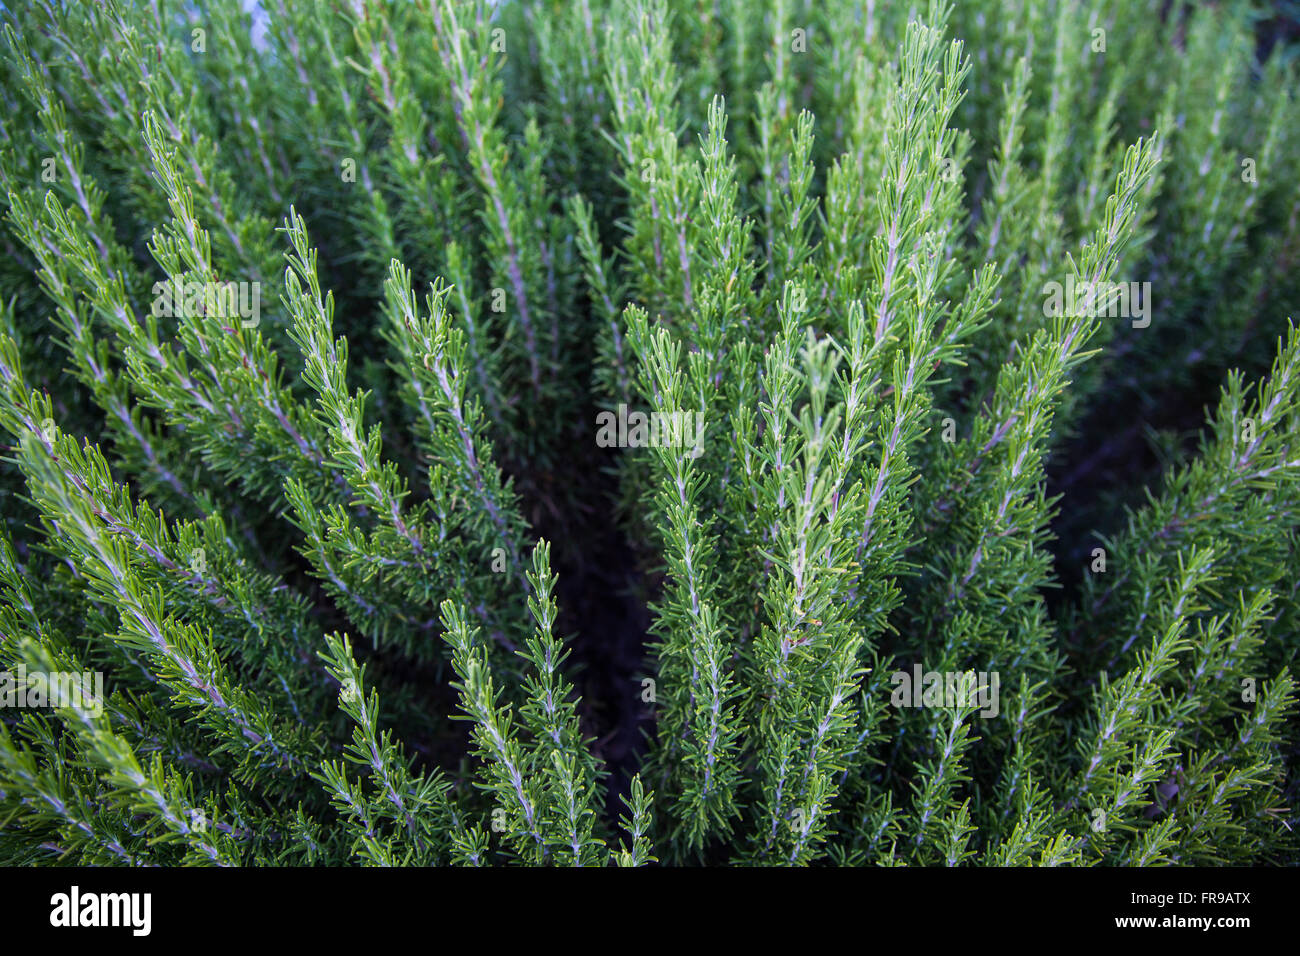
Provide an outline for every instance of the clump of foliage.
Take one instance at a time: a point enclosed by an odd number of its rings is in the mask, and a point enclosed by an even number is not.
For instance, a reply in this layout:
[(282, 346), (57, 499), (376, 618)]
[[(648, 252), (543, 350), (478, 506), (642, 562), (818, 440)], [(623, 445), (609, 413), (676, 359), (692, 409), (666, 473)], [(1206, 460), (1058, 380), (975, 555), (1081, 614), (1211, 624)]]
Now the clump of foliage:
[[(0, 326), (0, 861), (25, 864), (628, 865), (696, 863), (890, 865), (1278, 864), (1298, 862), (1296, 668), (1300, 613), (1300, 332), (1291, 319), (1300, 289), (1300, 118), (1291, 56), (1256, 44), (1261, 11), (1248, 2), (989, 0), (921, 5), (785, 0), (399, 0), (95, 3), (30, 0), (6, 5), (2, 56)], [(616, 596), (591, 589), (565, 611), (565, 570), (605, 561), (600, 526), (612, 524), (649, 628), (607, 631), (586, 609)], [(636, 673), (598, 680), (588, 666), (612, 646), (636, 659)], [(609, 735), (642, 732), (642, 745), (611, 759)], [(618, 421), (616, 449), (596, 440), (600, 422)], [(1052, 288), (1093, 292), (1051, 309)]]

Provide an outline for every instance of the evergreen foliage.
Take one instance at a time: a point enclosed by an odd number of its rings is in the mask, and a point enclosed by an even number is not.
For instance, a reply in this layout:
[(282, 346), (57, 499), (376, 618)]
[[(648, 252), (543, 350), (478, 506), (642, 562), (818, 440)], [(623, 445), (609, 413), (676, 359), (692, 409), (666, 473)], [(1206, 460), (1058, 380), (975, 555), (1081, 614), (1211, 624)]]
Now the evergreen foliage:
[[(1242, 0), (1206, 6), (1161, 0), (931, 0), (926, 4), (776, 0), (293, 0), (169, 2), (21, 0), (1, 12), (0, 87), (0, 863), (132, 865), (1127, 865), (1300, 863), (1300, 738), (1295, 717), (1300, 612), (1300, 120), (1294, 50), (1261, 42), (1267, 10)], [(621, 599), (645, 609), (644, 628), (591, 609)]]

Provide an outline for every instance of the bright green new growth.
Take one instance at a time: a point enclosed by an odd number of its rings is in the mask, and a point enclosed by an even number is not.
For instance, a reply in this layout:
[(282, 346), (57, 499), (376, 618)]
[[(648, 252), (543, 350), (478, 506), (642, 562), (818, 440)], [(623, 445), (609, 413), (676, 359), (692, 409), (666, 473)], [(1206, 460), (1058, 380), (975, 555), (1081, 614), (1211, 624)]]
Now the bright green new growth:
[[(3, 13), (0, 236), (0, 863), (159, 865), (1035, 865), (1280, 864), (1300, 861), (1295, 705), (1300, 603), (1300, 288), (1300, 123), (1292, 58), (1255, 49), (1253, 4), (1172, 5), (1156, 0), (935, 0), (925, 7), (802, 0), (263, 1), (264, 32), (236, 0), (186, 4), (29, 0)], [(607, 610), (622, 599), (645, 606), (645, 630)], [(1095, 291), (1053, 311), (1051, 288)]]

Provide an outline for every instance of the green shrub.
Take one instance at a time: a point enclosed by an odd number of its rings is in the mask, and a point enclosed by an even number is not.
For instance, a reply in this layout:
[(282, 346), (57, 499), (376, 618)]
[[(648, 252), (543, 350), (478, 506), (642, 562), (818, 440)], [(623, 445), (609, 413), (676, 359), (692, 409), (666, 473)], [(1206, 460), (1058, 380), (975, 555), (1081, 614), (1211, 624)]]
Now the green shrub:
[(1300, 126), (1290, 49), (1270, 44), (1267, 13), (1243, 2), (990, 0), (922, 5), (782, 0), (349, 0), (125, 4), (9, 3), (3, 57), (0, 464), (0, 862), (120, 864), (1296, 864), (1295, 660), (1300, 622), (1300, 333), (1290, 318), (1300, 290)]

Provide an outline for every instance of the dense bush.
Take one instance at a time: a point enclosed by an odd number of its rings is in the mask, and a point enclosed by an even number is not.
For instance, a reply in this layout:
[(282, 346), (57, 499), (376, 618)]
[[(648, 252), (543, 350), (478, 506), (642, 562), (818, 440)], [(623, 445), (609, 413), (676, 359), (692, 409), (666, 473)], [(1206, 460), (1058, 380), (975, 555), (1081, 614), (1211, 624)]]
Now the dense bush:
[(1297, 863), (1295, 673), (1300, 613), (1300, 334), (1292, 323), (1300, 248), (1300, 117), (1287, 34), (1249, 3), (1185, 4), (1163, 0), (977, 0), (920, 4), (791, 0), (387, 0), (81, 4), (7, 3), (3, 58), (0, 463), (0, 861), (15, 863), (559, 864), (662, 863), (1011, 864)]

